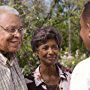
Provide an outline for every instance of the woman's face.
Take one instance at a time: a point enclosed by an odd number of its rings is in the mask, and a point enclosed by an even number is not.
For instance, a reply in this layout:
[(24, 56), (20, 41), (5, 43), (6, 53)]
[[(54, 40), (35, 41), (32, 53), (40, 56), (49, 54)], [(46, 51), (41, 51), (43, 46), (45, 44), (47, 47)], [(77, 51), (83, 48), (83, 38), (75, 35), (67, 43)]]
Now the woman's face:
[(43, 63), (47, 65), (49, 65), (57, 63), (57, 61), (59, 57), (59, 49), (57, 44), (55, 40), (56, 39), (48, 39), (46, 43), (39, 46), (37, 52), (36, 52), (39, 58), (41, 63)]

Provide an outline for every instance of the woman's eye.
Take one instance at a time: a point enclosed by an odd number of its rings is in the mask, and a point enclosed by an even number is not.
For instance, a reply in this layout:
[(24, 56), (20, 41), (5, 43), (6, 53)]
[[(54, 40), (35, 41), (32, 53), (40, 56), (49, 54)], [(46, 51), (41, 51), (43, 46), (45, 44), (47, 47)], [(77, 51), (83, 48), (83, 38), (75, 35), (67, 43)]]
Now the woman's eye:
[(41, 49), (45, 50), (48, 50), (49, 46), (45, 46)]
[(57, 45), (55, 45), (51, 47), (53, 48), (51, 49), (55, 49), (55, 50), (59, 49)]

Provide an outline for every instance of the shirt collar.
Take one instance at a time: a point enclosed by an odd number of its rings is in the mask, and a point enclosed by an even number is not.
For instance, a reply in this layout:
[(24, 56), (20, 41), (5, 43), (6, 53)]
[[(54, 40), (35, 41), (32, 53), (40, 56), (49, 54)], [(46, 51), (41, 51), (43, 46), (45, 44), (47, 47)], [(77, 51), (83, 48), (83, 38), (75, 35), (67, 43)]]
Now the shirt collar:
[(34, 74), (34, 78), (36, 86), (38, 86), (42, 83), (44, 82), (42, 78), (41, 80), (40, 70), (39, 72), (39, 67), (35, 70)]
[(12, 66), (14, 62), (14, 60), (8, 60), (1, 52), (0, 55), (0, 63), (4, 65), (7, 65)]
[[(44, 82), (44, 81), (41, 77), (39, 69), (39, 67), (35, 70), (34, 74), (34, 78), (36, 86), (38, 86)], [(60, 78), (65, 79), (66, 79), (66, 78), (63, 72), (59, 66), (57, 65), (59, 73)]]

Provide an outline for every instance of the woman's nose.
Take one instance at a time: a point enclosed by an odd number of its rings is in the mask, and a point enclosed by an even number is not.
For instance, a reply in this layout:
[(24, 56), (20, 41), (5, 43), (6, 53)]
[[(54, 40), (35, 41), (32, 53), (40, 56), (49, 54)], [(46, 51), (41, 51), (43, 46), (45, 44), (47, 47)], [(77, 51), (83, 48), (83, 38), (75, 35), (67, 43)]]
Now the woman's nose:
[(49, 48), (48, 53), (50, 54), (54, 53), (53, 52), (52, 48)]

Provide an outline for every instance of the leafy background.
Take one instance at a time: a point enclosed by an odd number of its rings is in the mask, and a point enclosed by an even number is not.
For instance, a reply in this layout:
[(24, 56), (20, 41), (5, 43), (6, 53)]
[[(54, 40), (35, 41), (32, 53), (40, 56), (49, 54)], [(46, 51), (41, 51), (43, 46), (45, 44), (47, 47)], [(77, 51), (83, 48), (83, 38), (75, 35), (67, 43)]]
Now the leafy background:
[(34, 56), (31, 48), (30, 43), (31, 38), (34, 31), (35, 30), (40, 27), (47, 26), (53, 26), (59, 30), (63, 38), (62, 49), (61, 47), (60, 56), (61, 57), (59, 61), (59, 62), (65, 66), (65, 67), (69, 67), (72, 71), (76, 64), (77, 64), (82, 60), (88, 57), (88, 53), (84, 47), (83, 43), (79, 35), (80, 27), (79, 21), (80, 19), (80, 15), (83, 9), (84, 5), (88, 0), (0, 0), (0, 5), (8, 5), (17, 9), (20, 13), (20, 15), (22, 19), (24, 28), (26, 32), (25, 33), (22, 45), (20, 50), (17, 54), (17, 56), (19, 59), (19, 63), (22, 69), (24, 74), (26, 75), (33, 71), (37, 67), (39, 63), (38, 59)]

